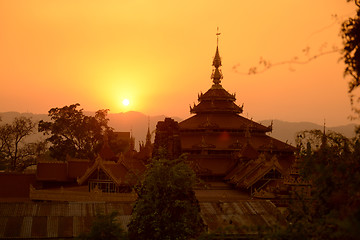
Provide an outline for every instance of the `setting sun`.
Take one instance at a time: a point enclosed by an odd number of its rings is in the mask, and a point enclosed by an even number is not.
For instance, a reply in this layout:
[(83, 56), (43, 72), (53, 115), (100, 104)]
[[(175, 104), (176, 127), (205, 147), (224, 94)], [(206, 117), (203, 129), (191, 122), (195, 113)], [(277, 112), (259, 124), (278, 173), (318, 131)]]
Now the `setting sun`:
[[(109, 1), (48, 1), (44, 0), (30, 1), (0, 1), (0, 23), (1, 27), (0, 48), (0, 111), (47, 113), (49, 109), (79, 102), (85, 110), (110, 109), (113, 113), (130, 111), (137, 111), (151, 115), (176, 116), (184, 120), (190, 113), (187, 105), (197, 101), (196, 95), (211, 85), (212, 62), (217, 44), (222, 58), (224, 78), (222, 82), (225, 88), (238, 94), (238, 104), (245, 103), (245, 115), (258, 120), (274, 118), (291, 121), (311, 121), (321, 125), (325, 116), (329, 125), (347, 124), (351, 109), (347, 92), (347, 80), (343, 79), (344, 64), (338, 61), (341, 53), (333, 52), (306, 64), (300, 64), (312, 56), (342, 48), (342, 41), (339, 34), (342, 20), (355, 15), (354, 1), (288, 1), (284, 0), (264, 1), (225, 1), (220, 4), (216, 1), (183, 1), (176, 5), (164, 0), (155, 1)], [(260, 58), (262, 63), (269, 62), (273, 67), (260, 74), (248, 74), (249, 70), (257, 67)], [(217, 25), (221, 34), (217, 43)]]
[(122, 103), (124, 106), (128, 106), (130, 103), (131, 102), (127, 99), (124, 99), (122, 102)]

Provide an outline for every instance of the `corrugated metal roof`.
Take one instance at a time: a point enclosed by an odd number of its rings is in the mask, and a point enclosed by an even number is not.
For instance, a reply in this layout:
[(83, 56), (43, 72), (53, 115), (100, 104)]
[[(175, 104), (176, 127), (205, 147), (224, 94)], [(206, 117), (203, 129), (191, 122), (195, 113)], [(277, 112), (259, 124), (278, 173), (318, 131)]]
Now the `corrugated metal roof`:
[(47, 236), (50, 237), (57, 237), (58, 233), (59, 219), (58, 217), (50, 216), (49, 216), (47, 220), (48, 220), (47, 223)]
[(277, 223), (284, 224), (285, 220), (280, 216), (273, 204), (269, 201), (261, 201), (256, 200), (252, 201), (243, 201), (221, 202), (214, 202), (200, 203), (202, 215), (205, 222), (208, 226), (210, 230), (214, 230), (218, 228), (222, 228), (229, 225), (246, 226), (250, 227), (253, 226), (269, 226)]
[[(132, 203), (88, 202), (44, 202), (40, 203), (30, 202), (25, 203), (0, 203), (0, 238), (64, 238), (77, 236), (81, 233), (89, 230), (95, 217), (99, 213), (108, 214), (114, 211), (120, 212), (117, 220), (123, 229), (127, 229), (127, 225), (130, 221), (132, 208)], [(210, 231), (229, 226), (245, 226), (249, 227), (262, 225), (265, 226), (277, 223), (284, 224), (284, 220), (271, 202), (266, 200), (242, 200), (240, 201), (231, 201), (223, 202), (219, 201), (207, 202), (200, 202), (201, 213), (204, 221)], [(251, 233), (241, 229), (239, 233)]]

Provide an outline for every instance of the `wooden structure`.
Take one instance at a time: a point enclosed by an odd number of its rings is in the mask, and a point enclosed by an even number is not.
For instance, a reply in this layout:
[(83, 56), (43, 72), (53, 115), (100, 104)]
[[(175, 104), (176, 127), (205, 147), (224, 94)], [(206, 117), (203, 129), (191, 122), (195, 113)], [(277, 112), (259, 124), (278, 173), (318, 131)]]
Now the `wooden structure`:
[[(209, 181), (225, 181), (237, 188), (250, 190), (252, 196), (255, 191), (271, 191), (283, 184), (283, 180), (294, 160), (294, 156), (295, 148), (268, 135), (272, 130), (272, 126), (264, 126), (240, 115), (243, 111), (243, 106), (239, 106), (235, 103), (236, 99), (236, 94), (231, 94), (222, 87), (221, 82), (223, 75), (220, 68), (222, 66), (218, 46), (217, 46), (213, 63), (214, 68), (211, 76), (213, 83), (210, 89), (204, 93), (198, 94), (198, 103), (190, 107), (190, 113), (195, 115), (179, 123), (179, 139), (182, 153), (187, 153), (189, 163), (199, 176), (203, 179)], [(269, 192), (268, 197), (272, 197), (275, 195)]]

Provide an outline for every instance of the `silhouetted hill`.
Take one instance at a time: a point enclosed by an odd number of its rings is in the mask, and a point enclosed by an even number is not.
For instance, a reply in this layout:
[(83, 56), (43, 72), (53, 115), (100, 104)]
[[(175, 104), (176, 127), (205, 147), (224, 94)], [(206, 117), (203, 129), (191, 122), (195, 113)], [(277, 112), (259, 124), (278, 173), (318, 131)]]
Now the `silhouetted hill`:
[[(131, 132), (135, 138), (136, 149), (138, 147), (139, 141), (145, 141), (148, 125), (150, 125), (150, 130), (153, 134), (152, 141), (154, 141), (154, 132), (157, 122), (165, 119), (166, 115), (148, 116), (139, 112), (131, 111), (124, 113), (111, 113), (107, 116), (110, 120), (108, 125), (112, 127), (117, 131)], [(323, 126), (309, 122), (289, 122), (278, 120), (273, 120), (273, 132), (269, 135), (282, 141), (287, 142), (293, 145), (295, 144), (295, 139), (297, 132), (305, 130), (318, 129), (322, 130)], [(2, 120), (0, 124), (11, 123), (15, 117), (23, 116), (30, 117), (36, 122), (43, 120), (49, 121), (51, 119), (45, 114), (21, 113), (15, 112), (4, 112), (0, 113), (0, 117)], [(356, 124), (350, 124), (334, 127), (327, 127), (326, 129), (338, 132), (348, 137), (353, 137)], [(41, 133), (37, 133), (37, 129), (35, 134), (27, 139), (28, 143), (45, 137)], [(270, 125), (271, 120), (264, 120), (259, 122), (266, 126)], [(84, 112), (84, 114), (90, 115), (94, 115), (94, 112)], [(183, 119), (176, 117), (171, 117), (179, 122)]]

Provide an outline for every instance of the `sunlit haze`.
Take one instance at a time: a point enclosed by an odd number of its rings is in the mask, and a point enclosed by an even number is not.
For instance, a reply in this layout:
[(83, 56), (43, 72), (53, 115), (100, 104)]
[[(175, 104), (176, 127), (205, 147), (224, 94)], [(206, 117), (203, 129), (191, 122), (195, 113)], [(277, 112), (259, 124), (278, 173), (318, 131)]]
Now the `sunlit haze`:
[(223, 87), (231, 93), (236, 93), (237, 104), (244, 105), (244, 115), (257, 121), (268, 119), (279, 119), (289, 121), (310, 121), (321, 124), (325, 119), (329, 126), (349, 123), (350, 106), (347, 90), (347, 81), (343, 76), (344, 64), (340, 61), (341, 53), (332, 53), (305, 64), (282, 64), (270, 68), (263, 73), (247, 76), (248, 69), (258, 65), (260, 57), (273, 63), (288, 61), (297, 56), (301, 61), (310, 56), (330, 51), (335, 47), (341, 48), (340, 27), (342, 21), (355, 14), (355, 5), (344, 0), (310, 0), (298, 1), (280, 0), (268, 1), (262, 0), (230, 1), (169, 1), (165, 0), (147, 1), (134, 0), (110, 1), (69, 0), (53, 1), (44, 0), (28, 1), (0, 1), (0, 112), (11, 111), (45, 113), (51, 108), (77, 103), (86, 111), (95, 111), (101, 109), (110, 109), (110, 113), (129, 111), (139, 111), (149, 115), (163, 115), (185, 118), (190, 116), (189, 105), (197, 101), (197, 94), (206, 91), (211, 85), (212, 59), (215, 53), (217, 26), (221, 34), (219, 40), (219, 49), (222, 59)]

